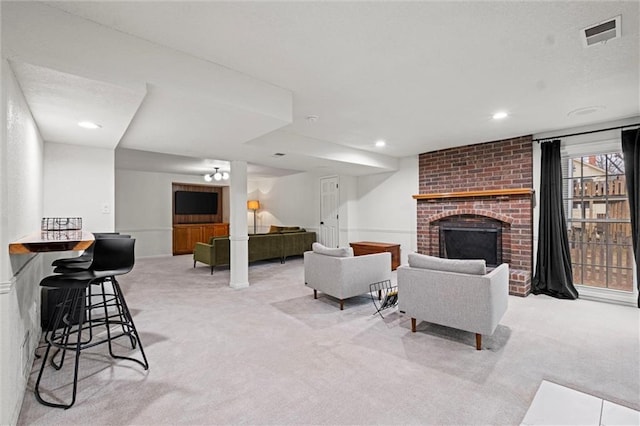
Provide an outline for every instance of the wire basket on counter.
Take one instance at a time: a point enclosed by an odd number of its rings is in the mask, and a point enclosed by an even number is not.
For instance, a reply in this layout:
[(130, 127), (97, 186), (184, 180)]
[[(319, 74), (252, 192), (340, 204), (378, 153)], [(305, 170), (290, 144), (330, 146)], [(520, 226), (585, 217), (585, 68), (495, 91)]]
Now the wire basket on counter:
[(82, 217), (51, 217), (49, 218), (42, 218), (41, 225), (41, 231), (59, 231), (78, 230), (82, 229)]
[(52, 230), (48, 231), (41, 231), (40, 237), (42, 241), (79, 241), (83, 239), (83, 234), (81, 230)]

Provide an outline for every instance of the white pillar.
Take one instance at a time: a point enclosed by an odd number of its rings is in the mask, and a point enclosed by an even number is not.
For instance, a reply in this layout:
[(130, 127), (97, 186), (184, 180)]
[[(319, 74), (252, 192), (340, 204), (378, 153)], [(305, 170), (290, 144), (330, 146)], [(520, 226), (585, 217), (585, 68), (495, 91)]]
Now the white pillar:
[(244, 288), (249, 286), (248, 275), (248, 244), (247, 223), (247, 163), (244, 161), (231, 161), (230, 166), (230, 266), (230, 287), (235, 288)]

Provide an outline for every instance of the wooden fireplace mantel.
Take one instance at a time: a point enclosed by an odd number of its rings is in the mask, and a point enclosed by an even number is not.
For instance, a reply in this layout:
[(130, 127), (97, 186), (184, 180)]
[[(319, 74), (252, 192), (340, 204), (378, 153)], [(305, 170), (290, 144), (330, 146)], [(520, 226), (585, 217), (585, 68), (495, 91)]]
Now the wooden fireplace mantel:
[(418, 194), (411, 196), (417, 200), (430, 200), (452, 198), (486, 197), (497, 197), (515, 195), (530, 195), (534, 193), (534, 190), (530, 188), (513, 188), (509, 189), (482, 190), (476, 191), (451, 192), (441, 193)]

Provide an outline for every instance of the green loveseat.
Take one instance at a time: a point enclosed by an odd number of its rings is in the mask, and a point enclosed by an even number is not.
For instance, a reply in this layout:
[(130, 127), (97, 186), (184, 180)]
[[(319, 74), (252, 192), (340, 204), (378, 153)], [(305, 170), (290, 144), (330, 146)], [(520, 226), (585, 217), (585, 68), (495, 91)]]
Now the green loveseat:
[[(274, 231), (272, 226), (271, 232), (264, 234), (250, 234), (248, 242), (248, 261), (253, 262), (261, 260), (279, 259), (283, 264), (288, 256), (303, 255), (305, 251), (309, 251), (316, 240), (316, 234), (297, 227), (275, 227), (281, 229)], [(193, 252), (194, 268), (196, 267), (196, 262), (204, 263), (210, 266), (212, 275), (215, 266), (230, 265), (230, 242), (228, 237), (212, 237), (208, 244), (197, 242)]]

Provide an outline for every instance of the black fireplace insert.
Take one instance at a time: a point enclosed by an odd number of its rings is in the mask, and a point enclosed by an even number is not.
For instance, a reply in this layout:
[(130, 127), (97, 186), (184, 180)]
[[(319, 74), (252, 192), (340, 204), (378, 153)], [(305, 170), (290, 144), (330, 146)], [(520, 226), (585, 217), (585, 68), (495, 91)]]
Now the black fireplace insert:
[(501, 226), (487, 226), (487, 224), (478, 225), (442, 224), (439, 231), (440, 242), (439, 240), (440, 257), (452, 259), (485, 259), (487, 266), (497, 266), (502, 263), (502, 249)]

